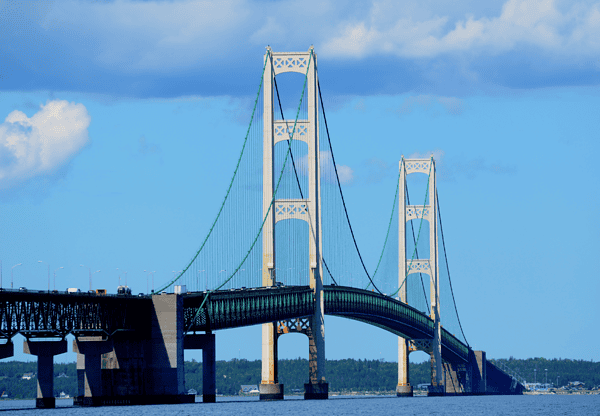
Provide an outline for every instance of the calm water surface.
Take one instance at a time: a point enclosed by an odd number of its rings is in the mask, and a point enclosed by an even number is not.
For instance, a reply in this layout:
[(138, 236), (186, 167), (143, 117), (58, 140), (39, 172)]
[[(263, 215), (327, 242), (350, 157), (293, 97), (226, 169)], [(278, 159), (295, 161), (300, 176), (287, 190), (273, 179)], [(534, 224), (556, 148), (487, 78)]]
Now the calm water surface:
[(208, 404), (202, 403), (179, 405), (134, 406), (88, 408), (72, 408), (72, 400), (57, 400), (57, 409), (53, 410), (34, 409), (35, 400), (0, 401), (0, 414), (14, 414), (19, 416), (48, 414), (58, 416), (84, 415), (97, 416), (116, 415), (131, 416), (135, 415), (154, 416), (177, 415), (255, 415), (259, 416), (272, 415), (355, 415), (491, 415), (495, 416), (506, 415), (600, 415), (600, 395), (557, 395), (533, 396), (521, 396), (425, 397), (402, 398), (379, 396), (375, 397), (355, 396), (335, 396), (325, 401), (303, 401), (301, 396), (286, 397), (286, 401), (270, 402), (260, 402), (257, 397), (247, 398), (219, 398), (218, 403)]

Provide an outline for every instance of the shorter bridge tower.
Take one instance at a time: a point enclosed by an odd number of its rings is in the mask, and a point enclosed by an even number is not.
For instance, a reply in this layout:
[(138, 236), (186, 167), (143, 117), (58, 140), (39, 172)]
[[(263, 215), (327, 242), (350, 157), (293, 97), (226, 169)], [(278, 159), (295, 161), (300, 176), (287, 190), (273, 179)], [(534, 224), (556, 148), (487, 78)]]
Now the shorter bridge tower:
[[(407, 279), (410, 274), (421, 273), (429, 275), (430, 279), (430, 315), (434, 322), (434, 328), (433, 339), (415, 340), (410, 340), (398, 337), (398, 374), (397, 397), (413, 396), (413, 389), (409, 381), (409, 352), (417, 350), (423, 350), (431, 355), (432, 381), (429, 395), (443, 394), (444, 386), (442, 359), (440, 308), (440, 293), (438, 259), (437, 205), (436, 196), (436, 178), (435, 163), (433, 156), (429, 159), (406, 159), (402, 158), (399, 164), (399, 243), (398, 264), (399, 276), (399, 298), (402, 302), (407, 303)], [(429, 222), (429, 259), (416, 259), (412, 256), (408, 259), (406, 249), (406, 223), (414, 219), (422, 219)], [(406, 176), (413, 173), (423, 173), (428, 175), (428, 205), (406, 205)]]
[[(262, 279), (263, 286), (274, 286), (276, 282), (274, 271), (276, 270), (275, 231), (276, 223), (283, 220), (300, 219), (308, 222), (309, 242), (309, 252), (308, 265), (310, 286), (313, 290), (315, 306), (313, 315), (302, 325), (297, 325), (287, 322), (262, 324), (262, 380), (259, 388), (261, 400), (276, 400), (283, 399), (283, 385), (278, 382), (277, 359), (277, 340), (280, 335), (287, 333), (289, 328), (295, 328), (290, 332), (301, 332), (309, 336), (309, 383), (305, 384), (305, 399), (326, 399), (328, 395), (328, 384), (325, 379), (325, 358), (324, 307), (321, 254), (322, 250), (321, 227), (319, 149), (316, 55), (312, 47), (306, 52), (273, 52), (269, 46), (265, 55), (265, 63), (263, 93), (264, 104), (263, 119), (263, 216), (266, 220), (263, 229), (263, 256)], [(304, 195), (304, 199), (275, 199), (274, 146), (281, 141), (286, 147), (288, 140), (299, 140), (307, 143), (308, 195)], [(276, 76), (288, 72), (296, 72), (306, 76), (306, 95), (308, 114), (306, 120), (274, 120), (274, 80)]]

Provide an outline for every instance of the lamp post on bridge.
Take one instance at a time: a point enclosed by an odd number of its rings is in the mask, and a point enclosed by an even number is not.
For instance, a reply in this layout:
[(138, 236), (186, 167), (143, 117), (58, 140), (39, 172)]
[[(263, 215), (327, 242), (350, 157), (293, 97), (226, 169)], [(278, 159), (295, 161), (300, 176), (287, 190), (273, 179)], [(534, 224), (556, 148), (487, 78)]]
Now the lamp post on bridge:
[[(92, 290), (92, 279), (90, 276), (90, 289), (88, 290)], [(98, 270), (94, 272), (90, 275), (93, 276), (93, 274), (100, 272), (102, 271), (100, 270)]]
[[(121, 276), (119, 273), (118, 278), (118, 285), (121, 286)], [(127, 272), (128, 271), (123, 272), (124, 276), (125, 274), (125, 286), (127, 286), (127, 282), (126, 278)], [(119, 269), (120, 268), (116, 268), (117, 272)]]
[(50, 291), (50, 267), (49, 263), (45, 262), (41, 260), (38, 260), (38, 263), (45, 263), (47, 265), (48, 277), (48, 291)]
[(11, 289), (13, 289), (13, 269), (18, 266), (21, 266), (22, 264), (23, 263), (19, 263), (17, 264), (13, 266), (12, 265), (11, 272)]
[(60, 270), (58, 269), (62, 269), (65, 268), (61, 266), (61, 267), (58, 268), (54, 270), (53, 274), (54, 276), (53, 285), (53, 289), (56, 290), (56, 271)]
[(92, 278), (93, 274), (100, 272), (102, 270), (98, 270), (92, 273), (90, 268), (82, 264), (80, 264), (80, 267), (88, 268), (89, 276), (89, 289), (91, 292), (92, 288)]
[(152, 275), (152, 292), (154, 292), (154, 275), (155, 271), (149, 271), (145, 270), (143, 271), (147, 273), (147, 294), (148, 292), (148, 276), (151, 275)]
[(556, 387), (557, 389), (559, 386), (559, 380), (560, 376), (557, 376)]

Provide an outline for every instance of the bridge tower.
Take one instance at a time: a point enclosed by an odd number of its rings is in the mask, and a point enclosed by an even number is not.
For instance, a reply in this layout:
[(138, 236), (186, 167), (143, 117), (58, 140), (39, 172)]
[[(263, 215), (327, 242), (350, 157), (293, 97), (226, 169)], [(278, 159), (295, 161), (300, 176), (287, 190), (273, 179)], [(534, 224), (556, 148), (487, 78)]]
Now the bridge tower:
[[(265, 55), (265, 64), (263, 93), (264, 101), (263, 124), (263, 217), (267, 217), (263, 229), (263, 255), (262, 278), (263, 286), (272, 286), (276, 284), (275, 224), (279, 221), (293, 219), (302, 219), (308, 222), (309, 242), (309, 262), (310, 285), (314, 292), (315, 312), (309, 321), (309, 328), (281, 323), (280, 327), (299, 328), (298, 332), (305, 333), (309, 338), (309, 383), (305, 384), (305, 399), (320, 399), (328, 397), (328, 384), (325, 380), (324, 306), (321, 253), (321, 219), (320, 196), (319, 144), (316, 55), (312, 47), (306, 52), (273, 52), (269, 46)], [(274, 161), (274, 146), (281, 141), (287, 142), (291, 135), (292, 140), (304, 141), (308, 146), (308, 195), (304, 195), (304, 199), (277, 199), (273, 201), (275, 188)], [(307, 76), (305, 97), (307, 101), (308, 115), (306, 120), (274, 120), (274, 97), (273, 90), (275, 76), (288, 72), (296, 72)], [(260, 399), (265, 400), (283, 399), (283, 385), (278, 382), (277, 365), (277, 337), (287, 332), (278, 331), (277, 323), (262, 324), (262, 379), (260, 387)]]
[[(443, 375), (441, 345), (440, 296), (438, 260), (437, 204), (436, 195), (436, 175), (434, 159), (406, 159), (402, 158), (399, 164), (400, 173), (399, 178), (399, 253), (398, 257), (399, 283), (399, 297), (402, 302), (407, 303), (407, 278), (410, 274), (417, 273), (429, 274), (430, 280), (430, 315), (434, 322), (434, 332), (432, 340), (409, 340), (398, 337), (398, 377), (397, 396), (412, 396), (412, 387), (409, 382), (408, 366), (409, 362), (409, 354), (412, 350), (423, 349), (430, 353), (431, 357), (432, 377), (432, 387), (429, 394), (442, 394), (444, 381)], [(429, 259), (421, 259), (407, 258), (406, 245), (406, 226), (407, 222), (414, 219), (422, 219), (429, 222)], [(423, 173), (428, 175), (428, 205), (406, 205), (406, 176), (413, 173)]]

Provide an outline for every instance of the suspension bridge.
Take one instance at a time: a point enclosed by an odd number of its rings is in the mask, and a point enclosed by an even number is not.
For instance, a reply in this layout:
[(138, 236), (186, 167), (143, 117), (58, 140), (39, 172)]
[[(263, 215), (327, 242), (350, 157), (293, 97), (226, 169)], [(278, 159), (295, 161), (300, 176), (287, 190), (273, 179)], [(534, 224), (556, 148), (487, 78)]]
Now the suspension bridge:
[[(284, 398), (284, 388), (277, 376), (278, 337), (291, 333), (303, 333), (309, 338), (309, 372), (305, 390), (305, 399), (327, 399), (328, 389), (325, 355), (325, 315), (334, 315), (375, 325), (398, 336), (398, 397), (413, 396), (408, 369), (409, 352), (420, 350), (431, 356), (432, 378), (429, 395), (521, 393), (523, 385), (486, 361), (485, 352), (471, 350), (461, 326), (451, 282), (437, 190), (435, 159), (400, 159), (395, 189), (390, 189), (388, 228), (382, 236), (377, 264), (369, 271), (359, 248), (347, 210), (318, 77), (317, 57), (312, 47), (306, 52), (275, 52), (267, 48), (253, 109), (237, 162), (222, 201), (208, 231), (182, 271), (151, 296), (80, 294), (34, 291), (0, 291), (0, 337), (8, 341), (0, 346), (0, 358), (12, 356), (14, 349), (11, 339), (17, 332), (25, 336), (24, 351), (38, 356), (38, 407), (52, 407), (52, 357), (67, 350), (65, 335), (74, 334), (73, 350), (78, 353), (79, 405), (99, 405), (143, 403), (173, 403), (185, 401), (183, 375), (183, 349), (203, 349), (203, 401), (215, 401), (215, 330), (262, 324), (262, 371), (259, 391), (261, 400), (276, 400)], [(281, 94), (277, 81), (291, 76), (297, 87), (297, 105)]]

